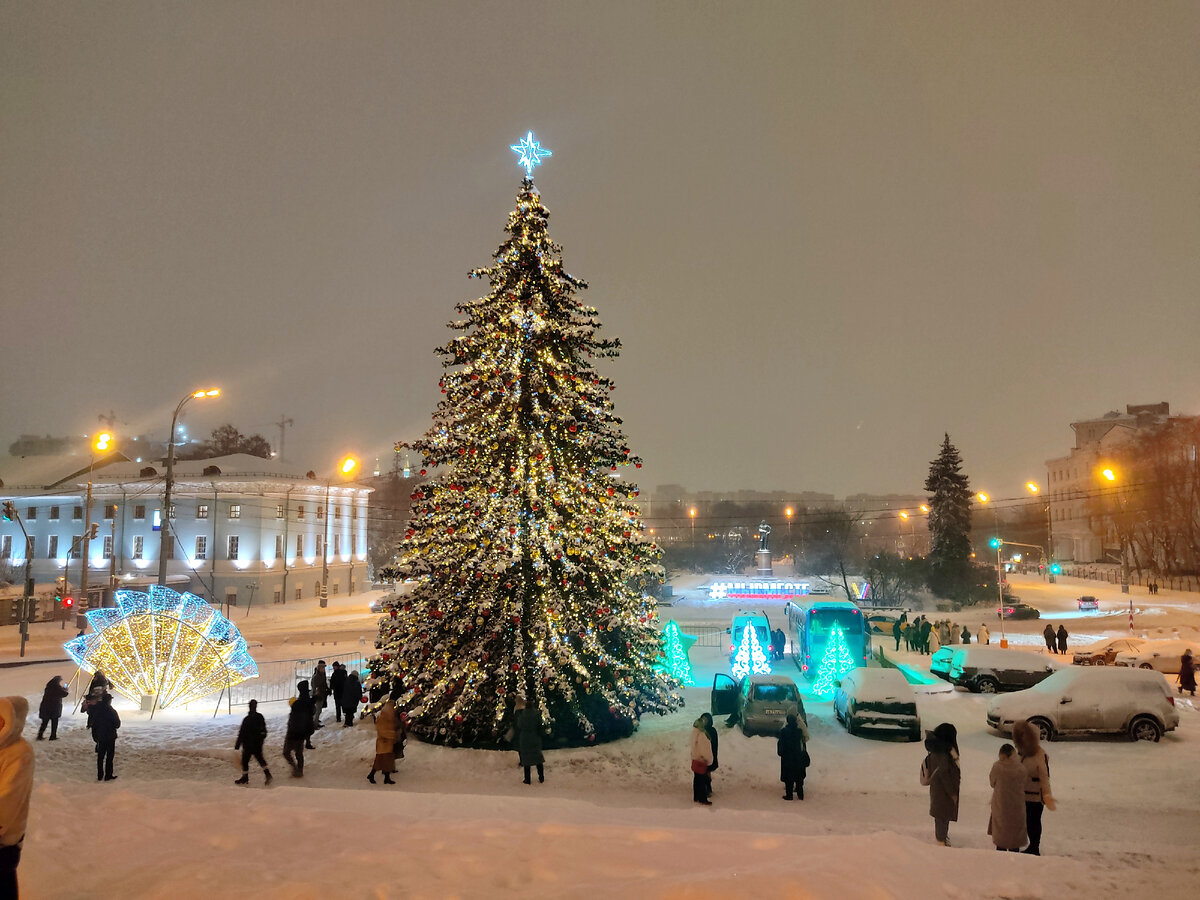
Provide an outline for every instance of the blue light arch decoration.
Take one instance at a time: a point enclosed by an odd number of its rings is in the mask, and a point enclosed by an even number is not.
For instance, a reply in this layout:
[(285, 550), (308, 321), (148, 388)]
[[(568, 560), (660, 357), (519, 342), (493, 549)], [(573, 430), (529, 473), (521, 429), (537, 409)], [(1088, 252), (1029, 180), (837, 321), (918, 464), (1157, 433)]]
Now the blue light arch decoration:
[(154, 696), (154, 709), (186, 704), (259, 675), (257, 665), (249, 653), (247, 643), (236, 626), (202, 598), (160, 586), (151, 586), (148, 593), (125, 590), (116, 591), (116, 607), (90, 610), (85, 614), (93, 633), (74, 638), (63, 646), (84, 672), (102, 670), (117, 692), (139, 704), (144, 697)]

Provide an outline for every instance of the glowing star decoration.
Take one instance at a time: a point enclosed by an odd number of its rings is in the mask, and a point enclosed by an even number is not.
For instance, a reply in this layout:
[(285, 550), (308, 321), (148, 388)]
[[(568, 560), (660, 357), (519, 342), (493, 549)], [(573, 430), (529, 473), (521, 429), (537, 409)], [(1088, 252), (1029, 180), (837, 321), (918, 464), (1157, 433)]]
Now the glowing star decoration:
[(824, 657), (819, 665), (813, 688), (818, 695), (831, 696), (836, 690), (837, 682), (847, 672), (855, 668), (857, 664), (850, 652), (843, 632), (840, 626), (834, 625), (826, 647)]
[(670, 619), (664, 628), (662, 637), (663, 647), (663, 659), (660, 668), (681, 684), (693, 686), (694, 682), (689, 655), (691, 646), (697, 641), (697, 636), (682, 634), (677, 623)]
[(511, 145), (511, 149), (519, 155), (519, 165), (525, 168), (527, 177), (532, 177), (532, 172), (535, 167), (541, 164), (542, 158), (553, 156), (552, 152), (541, 147), (534, 137), (531, 130), (523, 140), (517, 145)]
[(116, 607), (90, 610), (85, 614), (93, 633), (75, 638), (63, 646), (85, 672), (103, 671), (118, 693), (140, 704), (143, 697), (156, 696), (156, 709), (188, 703), (257, 676), (258, 670), (237, 627), (200, 597), (155, 585), (146, 593), (124, 590), (116, 591)]
[(741, 642), (736, 653), (731, 671), (734, 678), (739, 680), (750, 674), (770, 674), (771, 669), (765, 653), (758, 640), (755, 628), (748, 626), (743, 629)]

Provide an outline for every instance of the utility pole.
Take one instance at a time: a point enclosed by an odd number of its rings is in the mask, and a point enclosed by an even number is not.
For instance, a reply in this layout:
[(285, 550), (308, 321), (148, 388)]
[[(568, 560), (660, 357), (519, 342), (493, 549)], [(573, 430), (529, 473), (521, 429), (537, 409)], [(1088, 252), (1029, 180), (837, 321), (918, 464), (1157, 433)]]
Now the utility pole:
[(90, 519), (93, 495), (92, 490), (91, 472), (89, 468), (89, 478), (86, 491), (84, 531), (81, 540), (81, 565), (79, 603), (76, 607), (77, 613), (76, 625), (81, 629), (85, 627), (86, 619), (83, 614), (89, 607), (87, 591), (89, 563), (89, 542), (98, 528), (92, 524)]
[(280, 420), (273, 423), (280, 431), (280, 438), (276, 458), (281, 461), (284, 459), (284, 451), (286, 428), (295, 424), (292, 418), (281, 415)]
[(25, 575), (23, 596), (21, 602), (19, 621), (20, 639), (20, 658), (25, 656), (25, 646), (28, 639), (29, 617), (30, 609), (34, 592), (34, 585), (31, 573), (31, 567), (34, 550), (24, 525), (12, 501), (3, 501), (3, 516), (6, 520), (15, 521), (20, 528), (25, 539)]

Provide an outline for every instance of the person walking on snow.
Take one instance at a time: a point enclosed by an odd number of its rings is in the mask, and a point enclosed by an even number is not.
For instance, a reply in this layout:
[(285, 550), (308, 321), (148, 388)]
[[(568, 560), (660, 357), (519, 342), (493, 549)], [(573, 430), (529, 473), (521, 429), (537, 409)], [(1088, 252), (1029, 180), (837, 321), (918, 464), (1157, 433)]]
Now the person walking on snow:
[(1043, 635), (1046, 646), (1049, 652), (1056, 653), (1056, 634), (1052, 625), (1047, 623), (1043, 631)]
[(1024, 768), (1017, 758), (1012, 744), (1005, 743), (999, 750), (998, 760), (994, 763), (989, 775), (989, 780), (992, 790), (989, 822), (987, 831), (998, 851), (1019, 852), (1027, 840), (1024, 791), (1026, 776)]
[(265, 774), (265, 783), (269, 785), (273, 779), (263, 754), (264, 743), (268, 732), (264, 717), (257, 710), (257, 699), (250, 699), (248, 705), (248, 712), (241, 724), (234, 750), (241, 749), (241, 760), (242, 776), (234, 782), (240, 785), (248, 784), (249, 761), (252, 757), (256, 759)]
[(1060, 624), (1056, 633), (1056, 640), (1058, 653), (1065, 655), (1067, 650), (1068, 633), (1064, 625)]
[(335, 721), (340, 723), (342, 719), (342, 701), (344, 686), (347, 676), (346, 669), (340, 661), (334, 661), (333, 666), (333, 671), (329, 678), (329, 690), (334, 702), (335, 712)]
[(927, 652), (931, 655), (937, 652), (941, 649), (942, 644), (940, 632), (939, 628), (932, 628), (928, 635)]
[(1196, 681), (1194, 664), (1192, 650), (1187, 648), (1181, 658), (1179, 674), (1178, 675), (1178, 691), (1181, 695), (1184, 690), (1187, 690), (1191, 696), (1195, 697), (1196, 685)]
[(898, 620), (893, 623), (892, 632), (895, 642), (895, 650), (898, 652), (900, 648), (900, 644), (903, 633), (902, 625), (900, 621)]
[(708, 782), (708, 768), (714, 761), (711, 743), (705, 729), (705, 723), (702, 717), (695, 720), (691, 733), (690, 746), (691, 767), (693, 774), (693, 801), (705, 805), (713, 805), (707, 796)]
[(115, 781), (117, 777), (113, 772), (117, 732), (122, 725), (119, 715), (112, 705), (112, 695), (105, 692), (97, 703), (89, 711), (90, 724), (93, 739), (96, 743), (97, 767), (97, 781)]
[(1026, 774), (1025, 789), (1025, 805), (1026, 823), (1029, 845), (1022, 853), (1040, 856), (1040, 842), (1042, 834), (1042, 816), (1044, 807), (1055, 811), (1056, 804), (1051, 791), (1048, 756), (1040, 747), (1039, 731), (1026, 720), (1019, 720), (1013, 724), (1012, 738)]
[(930, 814), (935, 824), (935, 838), (938, 843), (949, 847), (948, 828), (950, 822), (957, 821), (961, 776), (956, 728), (951, 723), (941, 723), (931, 732), (927, 733), (925, 745), (928, 752), (920, 771), (920, 783), (929, 787), (930, 803)]
[(712, 773), (718, 768), (719, 746), (719, 736), (710, 713), (706, 712), (699, 717), (704, 721), (704, 728), (712, 747), (713, 762), (708, 766), (707, 781), (707, 796), (711, 797), (713, 793), (713, 780)]
[(390, 775), (396, 772), (395, 751), (397, 740), (397, 714), (393, 696), (386, 700), (376, 714), (375, 723), (377, 733), (375, 749), (375, 757), (370, 771), (366, 779), (375, 785), (375, 775), (377, 771), (384, 773), (384, 784), (395, 784)]
[(344, 727), (352, 727), (354, 723), (356, 712), (362, 696), (362, 688), (357, 670), (348, 670), (347, 676), (343, 686), (342, 695), (342, 703), (344, 718)]
[(786, 723), (779, 733), (777, 741), (777, 754), (780, 759), (780, 779), (785, 787), (784, 800), (804, 799), (804, 783), (808, 761), (806, 746), (809, 735), (805, 721), (792, 712), (786, 716)]
[(542, 747), (542, 723), (540, 710), (526, 706), (526, 699), (521, 695), (517, 695), (514, 706), (514, 738), (519, 757), (519, 764), (523, 767), (524, 773), (523, 784), (531, 784), (531, 769), (536, 767), (539, 783), (544, 782), (544, 759)]
[(29, 708), (28, 699), (18, 696), (0, 697), (0, 897), (17, 899), (18, 895), (17, 871), (26, 829), (34, 777), (35, 759), (32, 747), (22, 736)]
[(46, 727), (50, 726), (50, 741), (57, 740), (57, 732), (58, 722), (62, 714), (62, 700), (69, 695), (69, 689), (63, 684), (61, 675), (56, 675), (46, 684), (39, 708), (39, 717), (41, 721), (37, 735), (37, 740), (42, 740)]
[(302, 777), (304, 765), (304, 750), (309, 738), (314, 730), (312, 704), (309, 694), (309, 682), (305, 680), (297, 683), (298, 696), (291, 701), (291, 707), (286, 728), (283, 755), (291, 768), (293, 777)]
[(985, 623), (982, 623), (977, 634), (977, 643), (985, 645), (990, 645), (990, 632)]
[(311, 681), (311, 688), (314, 707), (314, 727), (318, 729), (324, 727), (320, 721), (322, 711), (327, 704), (327, 698), (329, 690), (329, 683), (326, 672), (326, 664), (324, 660), (319, 660), (313, 674)]

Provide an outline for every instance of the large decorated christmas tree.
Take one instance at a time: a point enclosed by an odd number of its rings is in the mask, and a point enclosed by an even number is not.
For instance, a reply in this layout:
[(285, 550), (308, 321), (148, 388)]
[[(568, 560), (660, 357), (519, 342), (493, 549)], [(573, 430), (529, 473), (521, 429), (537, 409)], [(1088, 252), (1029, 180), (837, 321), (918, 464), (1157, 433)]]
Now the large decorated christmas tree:
[(644, 535), (634, 485), (622, 475), (641, 464), (626, 443), (610, 395), (615, 385), (595, 368), (595, 361), (617, 356), (619, 341), (600, 337), (597, 310), (576, 298), (586, 284), (564, 271), (560, 248), (547, 234), (547, 214), (530, 174), (545, 152), (530, 135), (515, 147), (527, 172), (492, 265), (470, 273), (491, 285), (485, 297), (458, 305), (457, 335), (436, 351), (443, 359), (442, 397), (428, 432), (412, 445), (436, 477), (413, 493), (412, 519), (401, 543), (400, 575), (417, 580), (413, 591), (390, 605), (380, 623), (380, 654), (371, 667), (376, 676), (399, 676), (407, 689), (401, 701), (416, 736), (443, 743), (485, 746), (499, 742), (511, 723), (516, 695), (538, 710), (550, 739), (568, 743), (602, 740), (631, 734), (643, 712), (665, 713), (681, 704), (677, 682), (655, 667), (661, 654), (654, 603), (644, 598), (643, 585), (660, 575), (658, 548)]

